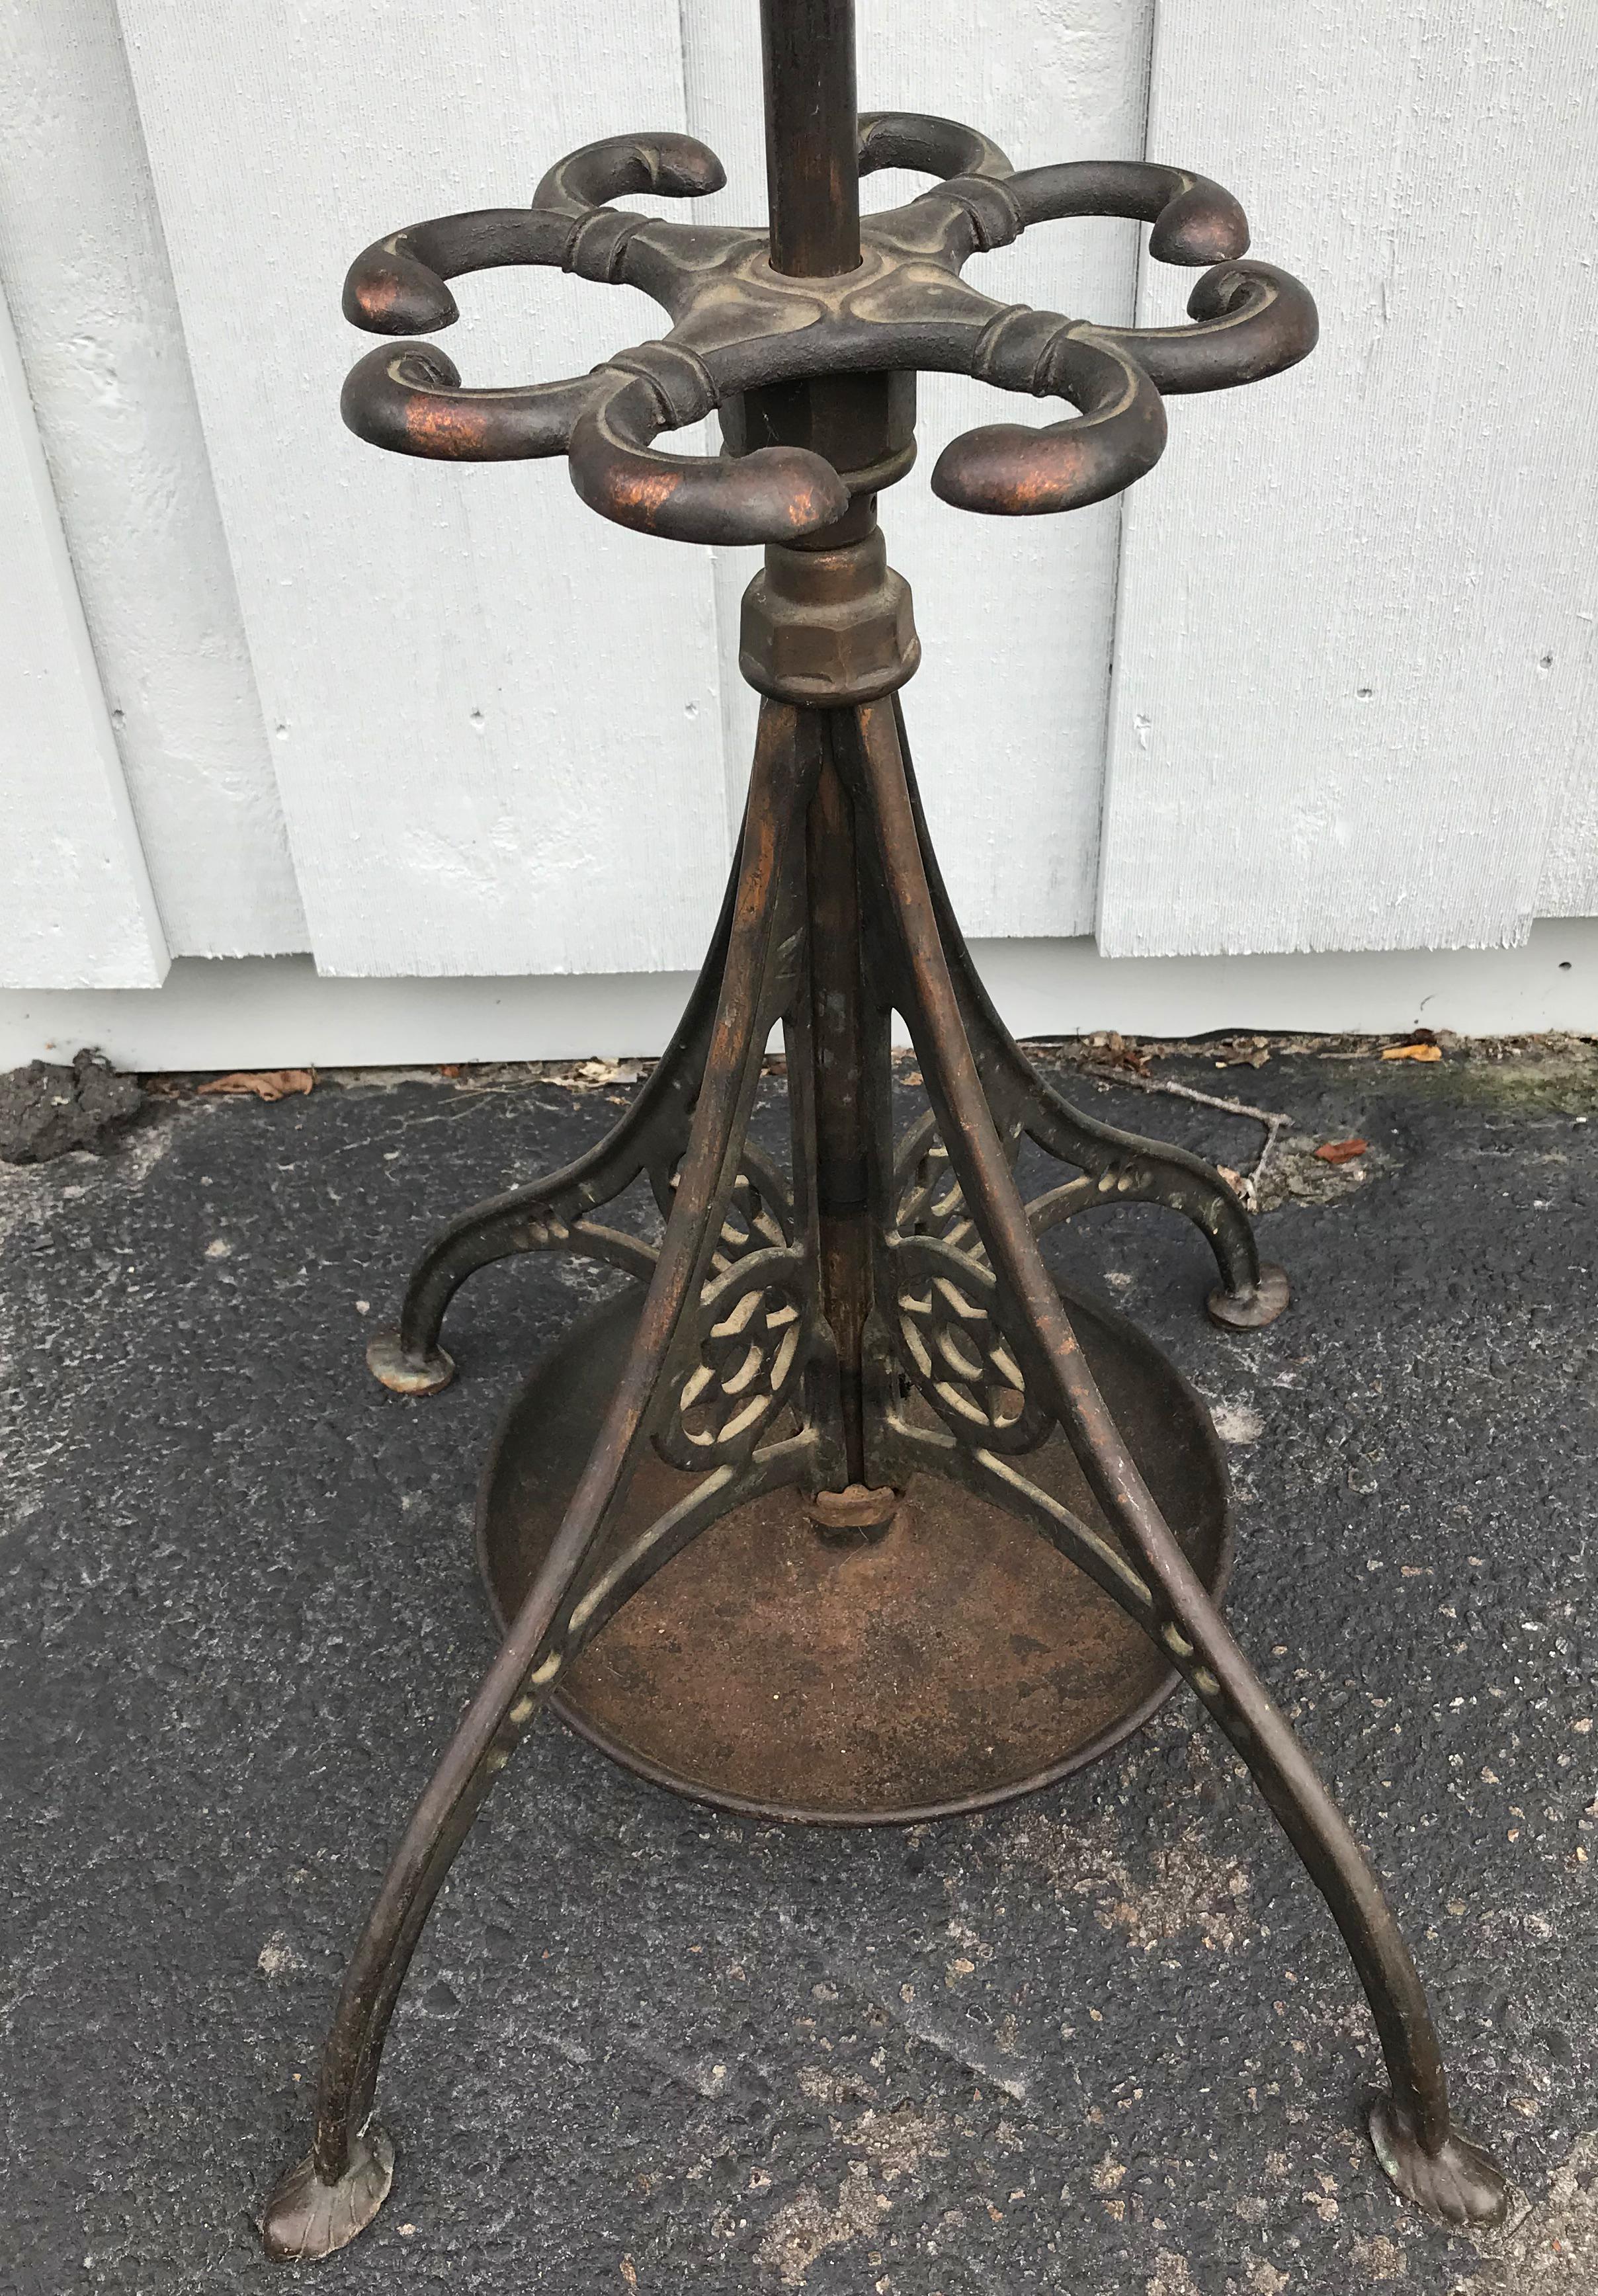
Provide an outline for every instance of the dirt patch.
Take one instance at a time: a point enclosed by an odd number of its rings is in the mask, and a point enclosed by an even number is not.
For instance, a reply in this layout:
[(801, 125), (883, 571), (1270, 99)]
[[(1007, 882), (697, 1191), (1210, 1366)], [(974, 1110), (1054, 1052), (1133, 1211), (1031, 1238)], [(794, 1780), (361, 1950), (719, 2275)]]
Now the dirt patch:
[(36, 1061), (0, 1077), (0, 1161), (23, 1165), (48, 1161), (77, 1149), (102, 1153), (142, 1110), (144, 1096), (136, 1078), (116, 1072), (100, 1054), (84, 1048), (68, 1067)]
[(756, 2254), (756, 2261), (786, 2287), (803, 2286), (811, 2265), (824, 2253), (875, 2232), (891, 2204), (889, 2197), (873, 2189), (866, 2162), (854, 2163), (840, 2182), (836, 2203), (829, 2206), (817, 2187), (807, 2185), (791, 2202), (774, 2213)]
[(1250, 1890), (1246, 1871), (1237, 1860), (1219, 1855), (1194, 1826), (1186, 1826), (1176, 1839), (1152, 1849), (1145, 1874), (1135, 1878), (1113, 1825), (1106, 1821), (1072, 1830), (1039, 1817), (1011, 1842), (1005, 1862), (1042, 1864), (1058, 1898), (1089, 1900), (1102, 1929), (1124, 1932), (1129, 1943), (1146, 1953), (1168, 1939), (1197, 1932), (1209, 1947), (1229, 1951), (1250, 1926), (1245, 1904)]
[(1590, 2296), (1598, 2284), (1598, 2131), (1583, 2135), (1554, 2177), (1545, 2200), (1520, 2218), (1512, 2230), (1483, 2243), (1483, 2261), (1478, 2272), (1454, 2287), (1450, 2296)]
[(1319, 1137), (1293, 1132), (1280, 1139), (1255, 1184), (1256, 1209), (1264, 1213), (1290, 1201), (1318, 1206), (1333, 1205), (1360, 1193), (1373, 1179), (1396, 1168), (1397, 1160), (1381, 1146), (1370, 1145), (1358, 1158), (1339, 1162), (1323, 1161), (1317, 1152), (1325, 1143)]

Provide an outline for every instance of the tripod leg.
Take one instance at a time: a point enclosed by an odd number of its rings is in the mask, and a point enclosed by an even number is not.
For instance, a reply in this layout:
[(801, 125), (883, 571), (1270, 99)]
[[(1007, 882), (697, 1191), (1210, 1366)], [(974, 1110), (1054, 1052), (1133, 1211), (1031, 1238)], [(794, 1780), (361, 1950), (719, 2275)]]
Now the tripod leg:
[(654, 1266), (654, 1250), (641, 1240), (594, 1221), (586, 1215), (619, 1197), (643, 1170), (668, 1170), (682, 1154), (710, 1038), (727, 952), (739, 869), (736, 860), (711, 945), (671, 1043), (620, 1119), (595, 1147), (555, 1174), (466, 1210), (430, 1242), (409, 1277), (397, 1328), (375, 1334), (366, 1351), (370, 1371), (390, 1391), (414, 1397), (437, 1393), (454, 1377), (454, 1362), (438, 1343), (443, 1319), (455, 1292), (476, 1270), (511, 1256), (537, 1250), (562, 1249), (609, 1262), (648, 1281)]
[[(767, 1032), (777, 1015), (781, 923), (791, 911), (788, 857), (802, 797), (802, 763), (794, 710), (768, 702), (762, 716), (725, 979), (683, 1167), (639, 1325), (601, 1432), (546, 1561), (416, 1808), (373, 1906), (345, 1978), (324, 2052), (313, 2152), (278, 2183), (262, 2218), (267, 2252), (296, 2260), (325, 2255), (356, 2236), (383, 2204), (392, 2175), (392, 2147), (372, 2117), (379, 2062), (395, 2004), (434, 1898), (494, 1780), (566, 1665), (578, 1638), (571, 1626), (594, 1553), (641, 1450), (676, 1398), (670, 1377), (684, 1333), (692, 1336), (733, 1185)], [(716, 1514), (744, 1495), (745, 1478), (735, 1475), (709, 1512)]]
[(1004, 1027), (970, 956), (926, 830), (896, 696), (893, 709), (919, 849), (962, 1022), (990, 1103), (1004, 1125), (1019, 1123), (1045, 1152), (1090, 1177), (1095, 1185), (1053, 1208), (1054, 1219), (1099, 1202), (1155, 1201), (1184, 1214), (1207, 1235), (1222, 1278), (1206, 1302), (1212, 1319), (1228, 1328), (1254, 1328), (1272, 1323), (1289, 1304), (1288, 1279), (1281, 1267), (1261, 1261), (1250, 1221), (1237, 1196), (1212, 1167), (1187, 1151), (1108, 1126), (1076, 1110), (1034, 1069)]
[(1494, 2224), (1504, 2217), (1508, 2186), (1495, 2163), (1453, 2129), (1439, 2046), (1422, 1983), (1372, 1867), (1288, 1724), (1274, 1705), (1168, 1528), (1105, 1406), (1029, 1229), (967, 1038), (927, 879), (894, 715), (878, 704), (858, 711), (860, 783), (875, 825), (884, 898), (880, 909), (896, 939), (898, 1003), (911, 1030), (943, 1138), (992, 1273), (1000, 1308), (1033, 1394), (1060, 1420), (1105, 1515), (1149, 1592), (1149, 1604), (1116, 1595), (1189, 1680), (1241, 1756), (1338, 1923), (1373, 2011), (1392, 2087), (1370, 2120), (1378, 2159), (1398, 2190), (1448, 2221)]

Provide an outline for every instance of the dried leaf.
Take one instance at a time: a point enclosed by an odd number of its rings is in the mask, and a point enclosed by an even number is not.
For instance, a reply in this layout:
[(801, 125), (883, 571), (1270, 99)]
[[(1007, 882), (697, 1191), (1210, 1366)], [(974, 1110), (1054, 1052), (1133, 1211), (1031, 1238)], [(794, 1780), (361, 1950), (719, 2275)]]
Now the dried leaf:
[(233, 1072), (213, 1079), (198, 1086), (200, 1095), (251, 1095), (267, 1102), (275, 1102), (287, 1096), (310, 1093), (316, 1081), (315, 1071), (309, 1069), (288, 1069), (268, 1071)]
[(1380, 1057), (1384, 1061), (1412, 1061), (1429, 1063), (1440, 1062), (1443, 1057), (1441, 1048), (1434, 1043), (1423, 1042), (1414, 1042), (1383, 1048)]
[(438, 1072), (440, 1076), (451, 1078), (458, 1078), (462, 1072), (463, 1063), (457, 1062), (439, 1063)]
[(625, 2255), (621, 2260), (620, 2268), (621, 2276), (629, 2288), (635, 2289), (638, 2284), (638, 2277), (636, 2270), (630, 2255)]
[(1254, 1176), (1242, 1174), (1221, 1163), (1216, 1167), (1221, 1177), (1237, 1196), (1246, 1210), (1252, 1212), (1258, 1209)]
[(1363, 1138), (1354, 1136), (1340, 1140), (1324, 1143), (1315, 1150), (1314, 1153), (1318, 1160), (1332, 1165), (1340, 1165), (1356, 1160), (1367, 1152), (1369, 1144)]

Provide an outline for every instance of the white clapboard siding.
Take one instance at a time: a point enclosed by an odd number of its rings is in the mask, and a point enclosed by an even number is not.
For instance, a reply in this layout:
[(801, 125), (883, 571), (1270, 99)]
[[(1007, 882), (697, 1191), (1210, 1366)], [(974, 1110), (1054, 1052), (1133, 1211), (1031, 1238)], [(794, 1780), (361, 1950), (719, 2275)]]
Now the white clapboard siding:
[(0, 268), (167, 941), (174, 954), (215, 955), (303, 950), (307, 937), (209, 472), (113, 0), (12, 0), (0, 14)]
[[(1553, 823), (1536, 898), (1536, 914), (1542, 918), (1588, 918), (1598, 914), (1598, 712), (1589, 705), (1565, 717), (1560, 731), (1569, 758), (1564, 795)], [(1566, 571), (1583, 637), (1598, 618), (1598, 553), (1590, 546), (1580, 552)], [(1584, 343), (1574, 353), (1589, 371), (1598, 356), (1598, 331), (1589, 324)]]
[[(1040, 408), (952, 377), (923, 380), (919, 465), (881, 504), (891, 560), (911, 580), (925, 662), (904, 696), (912, 743), (955, 902), (968, 931), (1002, 936), (1061, 935), (1092, 929), (1119, 515), (1113, 503), (1066, 519), (989, 520), (953, 511), (931, 496), (927, 479), (946, 440), (980, 422), (1046, 419)], [(1151, 0), (1075, 0), (1068, 11), (1046, 0), (868, 0), (858, 11), (860, 105), (956, 117), (987, 132), (1019, 166), (1086, 156), (1141, 157)], [(684, 0), (689, 124), (726, 162), (730, 185), (702, 210), (728, 220), (765, 218), (758, 11), (752, 0)], [(966, 275), (993, 296), (1125, 323), (1133, 316), (1137, 227), (1109, 222), (1040, 226), (1016, 247), (973, 262)], [(718, 569), (732, 787), (744, 781), (750, 713), (736, 693), (736, 605), (758, 555), (733, 551)], [(866, 180), (865, 207), (893, 205), (926, 188), (928, 180), (894, 172)]]
[[(1377, 0), (1354, 10), (1339, 0), (1160, 0), (1151, 82), (1150, 152), (1214, 174), (1240, 194), (1255, 226), (1255, 251), (1303, 275), (1320, 300), (1323, 340), (1308, 365), (1263, 386), (1174, 404), (1166, 460), (1128, 498), (1098, 931), (1107, 954), (1406, 948), (1514, 943), (1537, 911), (1545, 847), (1594, 722), (1592, 510), (1597, 463), (1592, 91), (1598, 65), (1598, 10), (1563, 0)], [(1171, 275), (1149, 266), (1144, 316), (1176, 316)]]
[(9, 311), (0, 298), (0, 988), (145, 988), (159, 985), (168, 970), (168, 955), (39, 441)]
[[(728, 849), (709, 554), (608, 527), (580, 506), (560, 463), (459, 468), (389, 455), (357, 442), (338, 422), (337, 398), (347, 367), (371, 344), (340, 318), (342, 275), (364, 243), (409, 221), (462, 209), (522, 201), (561, 152), (609, 131), (684, 121), (676, 0), (620, 0), (605, 9), (496, 0), (348, 0), (337, 6), (195, 10), (191, 0), (119, 0), (220, 504), (317, 964), (348, 975), (624, 972), (696, 963), (714, 914)], [(570, 374), (658, 329), (654, 309), (632, 291), (518, 270), (464, 281), (447, 349), (470, 381), (512, 381)]]

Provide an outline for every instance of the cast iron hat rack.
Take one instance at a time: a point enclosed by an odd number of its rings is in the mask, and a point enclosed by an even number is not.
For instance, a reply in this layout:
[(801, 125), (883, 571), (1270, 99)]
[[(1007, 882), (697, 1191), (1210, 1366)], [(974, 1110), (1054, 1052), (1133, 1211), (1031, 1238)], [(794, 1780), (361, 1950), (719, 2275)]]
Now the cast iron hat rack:
[[(463, 1214), (426, 1250), (371, 1367), (397, 1394), (431, 1395), (454, 1374), (438, 1336), (452, 1294), (476, 1268), (532, 1250), (578, 1252), (635, 1277), (534, 1372), (503, 1426), (479, 1503), (479, 1548), (504, 1641), (412, 1816), (350, 1961), (324, 2052), (313, 2150), (277, 2184), (262, 2223), (273, 2255), (319, 2258), (356, 2236), (389, 2194), (394, 2149), (373, 2113), (380, 2055), (406, 1970), (441, 1883), (489, 1788), (544, 1704), (642, 1774), (724, 1807), (842, 1824), (906, 1822), (1002, 1802), (1102, 1754), (1185, 1680), (1241, 1756), (1338, 1922), (1374, 2017), (1391, 2087), (1370, 2113), (1377, 2159), (1400, 2193), (1452, 2222), (1497, 2222), (1508, 2189), (1496, 2165), (1453, 2128), (1439, 2046), (1421, 1981), (1370, 1864), (1217, 1607), (1231, 1538), (1224, 1467), (1203, 1407), (1166, 1359), (1126, 1321), (1055, 1281), (1038, 1251), (1045, 1232), (1094, 1205), (1152, 1201), (1198, 1224), (1218, 1263), (1210, 1315), (1234, 1329), (1268, 1324), (1288, 1302), (1233, 1191), (1200, 1159), (1080, 1115), (1030, 1065), (998, 1021), (960, 937), (919, 809), (897, 694), (920, 660), (907, 586), (888, 566), (874, 501), (914, 461), (917, 371), (957, 372), (1074, 410), (1040, 428), (1001, 422), (955, 439), (930, 479), (947, 504), (993, 515), (1067, 512), (1119, 493), (1151, 470), (1167, 443), (1166, 397), (1266, 378), (1309, 353), (1318, 323), (1305, 287), (1247, 250), (1243, 211), (1216, 183), (1173, 166), (1082, 160), (1018, 170), (981, 133), (946, 119), (856, 111), (852, 0), (762, 0), (769, 230), (668, 223), (609, 203), (628, 194), (703, 195), (725, 180), (709, 149), (677, 133), (606, 138), (559, 162), (527, 208), (492, 209), (407, 226), (365, 251), (348, 276), (346, 315), (374, 333), (411, 338), (457, 317), (449, 280), (488, 266), (538, 263), (641, 289), (666, 309), (670, 331), (572, 380), (472, 389), (431, 343), (390, 340), (359, 361), (344, 388), (344, 420), (365, 439), (405, 454), (472, 461), (562, 455), (586, 504), (644, 535), (766, 550), (743, 604), (740, 666), (764, 701), (733, 881), (704, 969), (670, 1046), (607, 1139), (561, 1172)], [(971, 260), (1045, 221), (1102, 215), (1146, 221), (1154, 259), (1201, 268), (1185, 327), (1118, 328), (987, 299), (961, 275)], [(750, 1136), (763, 1054), (780, 1024), (789, 1078), (786, 1165)], [(895, 1136), (889, 1028), (897, 1011), (915, 1046), (928, 1106)], [(911, 203), (862, 217), (858, 176), (891, 167), (937, 179)], [(662, 453), (654, 441), (716, 412), (726, 447), (718, 457)], [(1025, 1201), (1016, 1175), (1024, 1143), (1073, 1175)], [(596, 1216), (639, 1190), (659, 1208), (660, 1241)]]

